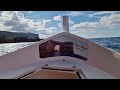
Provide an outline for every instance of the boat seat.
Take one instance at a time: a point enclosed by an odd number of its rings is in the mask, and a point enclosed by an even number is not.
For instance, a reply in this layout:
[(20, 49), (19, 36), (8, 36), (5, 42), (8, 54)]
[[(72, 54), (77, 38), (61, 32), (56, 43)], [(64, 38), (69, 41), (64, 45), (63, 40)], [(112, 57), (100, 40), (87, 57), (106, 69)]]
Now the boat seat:
[(67, 71), (63, 70), (62, 72), (62, 70), (58, 70), (46, 69), (42, 69), (38, 70), (28, 75), (21, 78), (19, 79), (80, 79), (80, 78), (75, 71)]

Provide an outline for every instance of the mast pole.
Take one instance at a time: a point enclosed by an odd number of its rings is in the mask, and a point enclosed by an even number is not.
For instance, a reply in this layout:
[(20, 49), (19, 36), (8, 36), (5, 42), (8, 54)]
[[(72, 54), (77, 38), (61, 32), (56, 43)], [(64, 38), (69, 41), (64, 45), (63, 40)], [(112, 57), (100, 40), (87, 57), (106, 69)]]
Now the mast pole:
[(63, 16), (63, 28), (64, 32), (68, 32), (69, 34), (69, 25), (68, 16)]

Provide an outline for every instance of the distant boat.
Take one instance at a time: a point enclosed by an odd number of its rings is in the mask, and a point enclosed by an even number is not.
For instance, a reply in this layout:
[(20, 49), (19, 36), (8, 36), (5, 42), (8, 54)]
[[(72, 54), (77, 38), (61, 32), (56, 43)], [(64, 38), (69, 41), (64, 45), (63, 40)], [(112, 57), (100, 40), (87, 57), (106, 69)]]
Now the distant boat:
[(97, 44), (90, 41), (81, 37), (69, 33), (68, 16), (63, 16), (63, 26), (64, 32), (55, 35), (46, 39), (39, 41), (38, 42), (34, 44), (11, 53), (4, 55), (0, 57), (0, 79), (119, 79), (120, 77), (120, 53), (115, 52)]

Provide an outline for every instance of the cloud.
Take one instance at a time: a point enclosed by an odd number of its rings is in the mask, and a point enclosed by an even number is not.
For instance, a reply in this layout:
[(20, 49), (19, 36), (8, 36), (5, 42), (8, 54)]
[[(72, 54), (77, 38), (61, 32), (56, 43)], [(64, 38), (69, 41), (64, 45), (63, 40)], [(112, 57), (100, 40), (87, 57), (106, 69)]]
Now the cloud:
[[(54, 15), (53, 20), (57, 21), (61, 21), (62, 20), (62, 16), (60, 15), (56, 16), (55, 17)], [(73, 23), (75, 22), (69, 19), (69, 23), (71, 24), (75, 24)]]
[(81, 12), (75, 11), (71, 11), (68, 15), (72, 17), (74, 17), (79, 16), (84, 14)]
[[(7, 31), (12, 29), (7, 29), (12, 26), (12, 27), (17, 26), (20, 22), (20, 16), (23, 17), (18, 11), (14, 12), (16, 11), (10, 11), (12, 12), (8, 11), (4, 11), (3, 13), (2, 11), (0, 18), (0, 23), (3, 25), (0, 27), (1, 29)], [(17, 14), (19, 13), (19, 15)]]
[(83, 22), (76, 24), (75, 24), (71, 27), (69, 28), (72, 30), (80, 30), (84, 31), (88, 30), (92, 31), (90, 30), (102, 30), (100, 29), (108, 30), (112, 29), (115, 30), (116, 28), (120, 28), (120, 14), (118, 12), (114, 13), (116, 12), (113, 13), (111, 11), (109, 12), (105, 11), (107, 12), (102, 12), (96, 14), (98, 15), (99, 14), (103, 15), (101, 14), (105, 13), (103, 14), (108, 13), (112, 13), (111, 15), (107, 16), (107, 15), (102, 16), (98, 21), (94, 22)]
[(40, 31), (41, 34), (49, 35), (55, 33), (57, 29), (57, 27), (51, 27), (49, 28), (44, 28), (41, 30)]
[(61, 21), (62, 20), (62, 16), (60, 15), (56, 16), (55, 17), (54, 15), (53, 20), (57, 21)]
[(91, 13), (93, 14), (88, 14), (89, 17), (94, 17), (101, 18), (103, 14), (104, 15), (109, 15), (117, 13), (120, 13), (120, 11), (98, 11), (100, 12)]
[(50, 18), (49, 20), (47, 20), (43, 19), (43, 25), (46, 26), (50, 24), (51, 22)]
[(98, 23), (96, 22), (81, 22), (83, 23), (75, 24), (69, 29), (74, 30), (91, 30), (96, 29)]
[(43, 19), (39, 21), (34, 21), (31, 19), (26, 18), (23, 13), (22, 13), (19, 11), (3, 11), (2, 13), (1, 11), (0, 22), (0, 30), (5, 31), (17, 31), (21, 32), (19, 31), (26, 32), (37, 32), (35, 33), (43, 32), (49, 34), (53, 33), (58, 29), (55, 27), (46, 27), (53, 21), (49, 19)]
[(28, 11), (28, 13), (32, 13), (32, 11)]
[(75, 22), (69, 19), (69, 23), (71, 24), (75, 24), (73, 23)]
[(111, 28), (112, 27), (113, 28), (117, 26), (120, 26), (120, 14), (113, 14), (109, 16), (103, 16), (99, 21), (99, 22), (103, 28), (104, 27)]
[(61, 23), (58, 23), (58, 27), (60, 28), (62, 26)]

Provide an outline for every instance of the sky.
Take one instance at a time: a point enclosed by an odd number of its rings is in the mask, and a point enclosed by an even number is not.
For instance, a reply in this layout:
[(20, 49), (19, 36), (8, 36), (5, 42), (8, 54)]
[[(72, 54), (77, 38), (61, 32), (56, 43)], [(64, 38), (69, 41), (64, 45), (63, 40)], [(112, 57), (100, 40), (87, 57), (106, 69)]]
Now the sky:
[(61, 32), (63, 32), (62, 17), (63, 15), (67, 15), (69, 19), (69, 29), (70, 33), (86, 38), (93, 38), (112, 37), (120, 37), (120, 11), (0, 11), (0, 31), (4, 31), (19, 32), (29, 32), (39, 34), (39, 37), (42, 38), (47, 38)]

